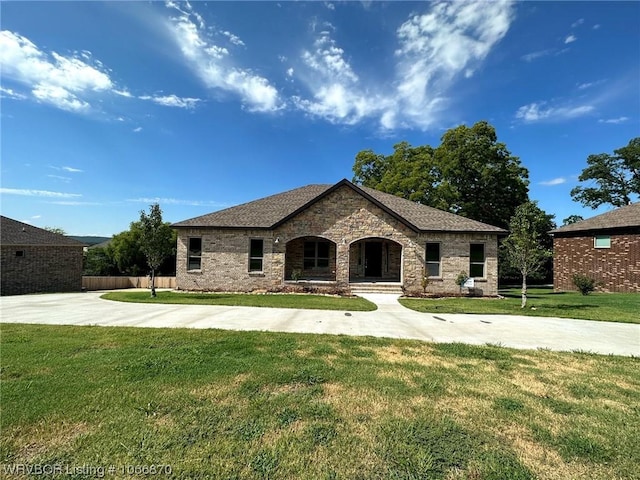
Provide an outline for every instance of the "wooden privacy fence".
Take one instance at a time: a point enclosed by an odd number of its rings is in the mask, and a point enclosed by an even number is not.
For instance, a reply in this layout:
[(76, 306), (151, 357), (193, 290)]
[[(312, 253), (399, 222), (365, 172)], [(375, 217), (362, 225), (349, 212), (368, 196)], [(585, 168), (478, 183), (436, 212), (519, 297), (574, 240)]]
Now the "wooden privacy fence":
[[(150, 288), (150, 278), (145, 276), (143, 277), (105, 276), (82, 276), (82, 288), (89, 291), (102, 290), (109, 290), (135, 288)], [(155, 277), (155, 284), (156, 288), (176, 288), (176, 277)]]

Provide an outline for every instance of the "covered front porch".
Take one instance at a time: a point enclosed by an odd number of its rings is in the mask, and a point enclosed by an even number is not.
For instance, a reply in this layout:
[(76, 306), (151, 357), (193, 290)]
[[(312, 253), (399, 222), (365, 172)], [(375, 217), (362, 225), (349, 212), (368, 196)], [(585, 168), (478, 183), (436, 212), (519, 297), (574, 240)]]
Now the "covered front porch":
[(348, 283), (354, 285), (379, 284), (388, 284), (397, 287), (402, 285), (402, 245), (388, 238), (371, 237), (360, 239), (349, 244), (343, 241), (340, 245), (324, 237), (306, 236), (293, 239), (286, 243), (284, 263), (284, 282), (292, 282), (326, 284), (344, 283), (348, 278)]
[(352, 243), (349, 248), (349, 281), (351, 284), (356, 283), (375, 283), (386, 282), (397, 283), (401, 282), (402, 274), (402, 245), (389, 239), (372, 237), (374, 238), (369, 238), (361, 239)]

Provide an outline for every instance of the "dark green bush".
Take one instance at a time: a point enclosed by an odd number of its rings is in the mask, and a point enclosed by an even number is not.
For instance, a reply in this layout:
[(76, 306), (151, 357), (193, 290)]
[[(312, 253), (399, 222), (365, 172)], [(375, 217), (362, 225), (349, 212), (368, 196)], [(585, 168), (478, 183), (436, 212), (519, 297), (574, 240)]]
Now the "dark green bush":
[(587, 295), (594, 291), (596, 286), (596, 281), (588, 276), (581, 274), (573, 274), (573, 282), (582, 295)]

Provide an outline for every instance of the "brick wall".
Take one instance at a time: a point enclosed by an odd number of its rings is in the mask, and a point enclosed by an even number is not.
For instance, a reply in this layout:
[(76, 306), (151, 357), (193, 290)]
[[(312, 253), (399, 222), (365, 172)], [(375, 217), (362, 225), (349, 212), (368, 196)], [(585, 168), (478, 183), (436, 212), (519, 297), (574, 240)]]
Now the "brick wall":
[(640, 292), (640, 234), (611, 234), (611, 248), (594, 248), (594, 235), (575, 237), (554, 237), (554, 289), (559, 290), (576, 290), (571, 277), (577, 273), (586, 275), (601, 283), (601, 289), (608, 292)]
[[(365, 239), (380, 239), (390, 245), (390, 269), (401, 271), (403, 285), (407, 291), (422, 291), (421, 283), (426, 241), (441, 241), (442, 276), (432, 281), (428, 291), (442, 293), (459, 291), (454, 279), (462, 271), (469, 272), (469, 243), (485, 243), (486, 262), (484, 279), (478, 279), (476, 294), (493, 295), (497, 293), (497, 235), (455, 233), (418, 234), (349, 188), (345, 186), (338, 189), (274, 230), (200, 229), (179, 229), (177, 263), (177, 284), (179, 289), (194, 290), (227, 290), (242, 291), (273, 288), (282, 284), (285, 277), (285, 257), (287, 246), (295, 246), (296, 239), (311, 236), (330, 240), (335, 246), (335, 281), (342, 286), (348, 284), (354, 263), (352, 246)], [(248, 252), (250, 238), (264, 238), (264, 271), (260, 274), (248, 273)], [(187, 245), (189, 236), (202, 237), (202, 270), (195, 272), (187, 272)]]
[[(50, 292), (61, 292), (80, 291), (82, 287), (83, 247), (67, 246), (17, 246), (3, 245), (1, 249), (1, 295), (8, 295)], [(15, 252), (23, 252), (23, 256), (17, 256)]]

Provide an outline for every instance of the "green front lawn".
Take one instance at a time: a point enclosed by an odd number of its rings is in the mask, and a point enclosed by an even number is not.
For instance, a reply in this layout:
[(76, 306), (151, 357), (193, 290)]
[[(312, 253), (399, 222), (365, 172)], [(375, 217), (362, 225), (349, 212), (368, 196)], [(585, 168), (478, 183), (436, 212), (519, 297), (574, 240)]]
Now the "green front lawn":
[[(23, 464), (99, 467), (116, 466), (112, 478), (150, 478), (143, 474), (128, 476), (120, 469), (125, 466), (171, 466), (172, 478), (305, 479), (591, 479), (638, 478), (640, 415), (640, 359), (544, 351), (521, 351), (495, 347), (339, 336), (207, 330), (114, 328), (4, 324), (2, 330), (0, 465), (7, 479), (7, 467)], [(46, 478), (96, 478), (91, 475), (62, 475)]]
[(359, 311), (373, 311), (377, 308), (374, 304), (360, 297), (345, 297), (303, 294), (239, 294), (217, 293), (183, 293), (168, 291), (159, 291), (156, 298), (152, 298), (149, 292), (143, 291), (118, 291), (104, 294), (100, 298), (125, 302), (206, 305), (241, 306), (283, 308)]
[(521, 309), (521, 292), (518, 288), (501, 291), (505, 299), (465, 298), (419, 299), (401, 299), (400, 303), (406, 307), (420, 312), (437, 313), (503, 314), (554, 317), (630, 323), (640, 323), (640, 294), (620, 294), (594, 293), (585, 297), (577, 292), (556, 292), (548, 288), (534, 288), (528, 290), (528, 300), (526, 309)]

